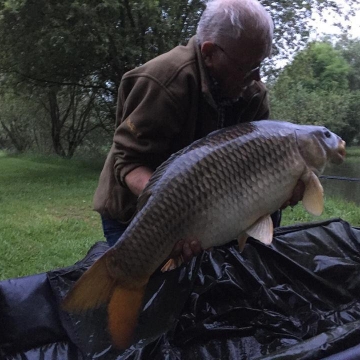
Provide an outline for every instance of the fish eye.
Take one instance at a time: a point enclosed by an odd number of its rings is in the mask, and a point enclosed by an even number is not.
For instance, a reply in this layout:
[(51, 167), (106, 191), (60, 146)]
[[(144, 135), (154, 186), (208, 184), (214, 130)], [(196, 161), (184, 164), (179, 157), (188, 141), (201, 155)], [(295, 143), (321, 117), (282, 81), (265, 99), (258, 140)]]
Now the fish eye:
[(326, 130), (324, 134), (326, 136), (324, 137), (330, 138), (331, 136), (331, 135), (330, 131)]

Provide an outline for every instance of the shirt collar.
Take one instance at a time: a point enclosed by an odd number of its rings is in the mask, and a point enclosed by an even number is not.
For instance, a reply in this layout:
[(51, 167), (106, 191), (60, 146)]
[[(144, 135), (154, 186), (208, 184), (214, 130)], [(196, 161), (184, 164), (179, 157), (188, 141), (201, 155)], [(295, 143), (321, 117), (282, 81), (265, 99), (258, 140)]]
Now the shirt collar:
[(210, 91), (212, 95), (217, 106), (231, 106), (239, 101), (241, 97), (235, 98), (227, 98), (221, 97), (221, 90), (219, 84), (216, 80), (216, 79), (209, 75), (210, 89)]

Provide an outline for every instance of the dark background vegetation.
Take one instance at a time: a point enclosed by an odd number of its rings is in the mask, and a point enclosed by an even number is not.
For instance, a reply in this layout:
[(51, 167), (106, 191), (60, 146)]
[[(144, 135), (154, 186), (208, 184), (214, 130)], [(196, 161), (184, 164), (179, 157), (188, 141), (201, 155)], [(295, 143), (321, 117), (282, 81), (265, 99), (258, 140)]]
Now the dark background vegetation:
[[(111, 143), (114, 124), (117, 89), (123, 73), (180, 44), (184, 44), (195, 32), (196, 26), (204, 7), (204, 0), (145, 0), (136, 2), (131, 0), (62, 1), (48, 0), (0, 0), (0, 149), (9, 152), (30, 152), (44, 154), (56, 154), (64, 158), (72, 158), (75, 154), (86, 155), (105, 155)], [(275, 24), (275, 32), (273, 58), (265, 64), (262, 71), (271, 93), (272, 117), (300, 123), (324, 124), (340, 135), (350, 144), (359, 143), (360, 110), (360, 40), (347, 37), (347, 29), (343, 26), (341, 36), (316, 42), (309, 42), (310, 18), (313, 12), (323, 13), (327, 9), (335, 9), (340, 19), (345, 19), (349, 14), (341, 13), (334, 1), (324, 0), (269, 1), (263, 0), (263, 4), (272, 14)], [(278, 69), (280, 59), (292, 59), (284, 69)], [(347, 0), (348, 5), (356, 5), (359, 0)]]

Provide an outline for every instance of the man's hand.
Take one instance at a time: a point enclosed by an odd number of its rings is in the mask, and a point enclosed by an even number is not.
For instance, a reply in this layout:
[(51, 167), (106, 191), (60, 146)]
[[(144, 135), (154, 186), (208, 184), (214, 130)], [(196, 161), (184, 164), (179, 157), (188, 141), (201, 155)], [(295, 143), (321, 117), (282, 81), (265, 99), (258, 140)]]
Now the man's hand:
[(181, 240), (176, 243), (171, 252), (169, 256), (168, 261), (162, 266), (161, 271), (164, 272), (170, 271), (175, 269), (185, 262), (189, 262), (193, 257), (201, 253), (202, 250), (200, 242), (198, 240), (190, 239), (185, 240)]
[(203, 250), (201, 247), (200, 241), (193, 239), (188, 239), (184, 240), (181, 240), (176, 243), (172, 251), (169, 256), (171, 258), (177, 258), (181, 255), (184, 261), (184, 262), (188, 262), (195, 256), (199, 255), (202, 251)]
[(298, 181), (295, 187), (291, 198), (284, 203), (281, 207), (281, 209), (285, 209), (288, 206), (295, 206), (298, 202), (302, 200), (304, 193), (305, 189), (305, 185), (303, 181), (299, 180)]
[(136, 168), (130, 172), (125, 176), (125, 181), (127, 185), (131, 192), (137, 196), (139, 196), (141, 192), (142, 192), (149, 180), (153, 172), (152, 170), (144, 166), (141, 166)]

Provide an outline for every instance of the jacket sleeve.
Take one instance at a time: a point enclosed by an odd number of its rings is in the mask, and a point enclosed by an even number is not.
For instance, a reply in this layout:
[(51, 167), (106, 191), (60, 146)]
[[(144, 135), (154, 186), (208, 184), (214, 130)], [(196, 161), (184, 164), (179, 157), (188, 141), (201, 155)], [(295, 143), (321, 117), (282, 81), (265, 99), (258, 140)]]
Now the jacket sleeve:
[(185, 117), (184, 105), (179, 103), (177, 99), (184, 97), (176, 97), (154, 78), (148, 75), (124, 77), (119, 88), (119, 93), (117, 113), (117, 128), (114, 135), (115, 159), (114, 169), (117, 180), (121, 185), (126, 186), (124, 179), (127, 174), (136, 168), (143, 165), (155, 170), (162, 162), (170, 156), (171, 152), (171, 143), (174, 138), (179, 132)]

